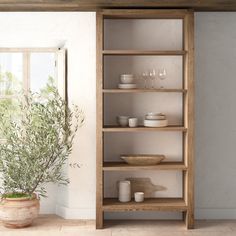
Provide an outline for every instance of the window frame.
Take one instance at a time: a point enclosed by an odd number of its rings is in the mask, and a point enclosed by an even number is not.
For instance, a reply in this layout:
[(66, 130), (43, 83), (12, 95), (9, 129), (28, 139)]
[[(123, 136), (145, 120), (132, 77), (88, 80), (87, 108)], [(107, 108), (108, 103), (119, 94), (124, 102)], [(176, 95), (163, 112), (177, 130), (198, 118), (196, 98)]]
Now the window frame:
[[(66, 57), (66, 51), (64, 48), (50, 47), (44, 47), (14, 48), (6, 48), (0, 47), (0, 53), (22, 53), (23, 58), (22, 79), (22, 88), (26, 96), (29, 93), (30, 89), (30, 59), (31, 53), (55, 53), (55, 76), (58, 81), (58, 72), (59, 68), (57, 68), (60, 54), (60, 53), (63, 49)], [(15, 94), (13, 95), (0, 95), (0, 100), (5, 99), (14, 99), (19, 98), (20, 95)], [(64, 78), (63, 85), (63, 95), (67, 100), (66, 83), (67, 85), (66, 78), (66, 72), (65, 72), (63, 76)], [(6, 139), (0, 137), (0, 143), (4, 142), (5, 140)], [(66, 60), (63, 61), (65, 67), (66, 67)], [(66, 68), (63, 69), (66, 71)]]
[[(0, 48), (0, 53), (22, 53), (23, 57), (23, 72), (22, 76), (23, 80), (23, 84), (22, 88), (26, 95), (29, 93), (30, 89), (30, 59), (31, 53), (55, 53), (55, 67), (57, 67), (58, 63), (58, 51), (60, 51), (60, 48), (53, 47), (47, 48), (39, 48), (33, 47), (35, 48)], [(12, 98), (16, 98), (19, 96), (17, 95), (0, 95), (0, 99)], [(56, 74), (56, 79), (58, 76), (58, 71), (56, 68), (55, 72)]]

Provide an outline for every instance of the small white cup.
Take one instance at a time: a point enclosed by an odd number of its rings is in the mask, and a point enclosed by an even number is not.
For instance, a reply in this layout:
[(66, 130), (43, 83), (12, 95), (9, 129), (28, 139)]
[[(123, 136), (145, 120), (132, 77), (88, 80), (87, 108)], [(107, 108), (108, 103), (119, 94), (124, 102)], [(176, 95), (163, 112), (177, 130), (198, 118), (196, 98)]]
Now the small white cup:
[(143, 202), (144, 200), (144, 192), (135, 192), (134, 194), (134, 198), (135, 202)]
[(129, 127), (137, 127), (138, 125), (138, 118), (129, 118), (128, 122), (129, 120)]

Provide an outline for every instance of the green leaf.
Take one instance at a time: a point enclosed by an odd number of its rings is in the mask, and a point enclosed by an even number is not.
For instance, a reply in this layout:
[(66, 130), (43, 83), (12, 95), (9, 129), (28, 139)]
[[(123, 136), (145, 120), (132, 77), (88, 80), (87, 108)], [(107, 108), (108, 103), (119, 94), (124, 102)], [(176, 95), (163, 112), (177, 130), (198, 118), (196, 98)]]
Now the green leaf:
[[(60, 96), (57, 90), (53, 85), (53, 79), (50, 77), (46, 89), (37, 94), (30, 93), (26, 96), (22, 95), (14, 104), (15, 109), (12, 109), (11, 101), (6, 101), (0, 104), (0, 131), (6, 141), (0, 144), (0, 177), (3, 183), (1, 189), (2, 193), (14, 193), (31, 194), (35, 192), (44, 197), (46, 196), (45, 184), (50, 182), (64, 185), (70, 183), (62, 171), (72, 150), (73, 142), (77, 129), (84, 123), (84, 113), (75, 106), (71, 110), (68, 106), (67, 102)], [(8, 75), (9, 78), (14, 78)]]

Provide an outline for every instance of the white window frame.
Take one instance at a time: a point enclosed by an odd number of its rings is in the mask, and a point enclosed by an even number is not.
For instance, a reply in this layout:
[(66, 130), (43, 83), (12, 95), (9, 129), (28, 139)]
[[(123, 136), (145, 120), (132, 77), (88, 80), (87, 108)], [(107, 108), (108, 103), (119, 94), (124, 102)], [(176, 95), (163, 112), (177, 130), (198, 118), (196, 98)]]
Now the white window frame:
[[(27, 95), (30, 90), (30, 59), (31, 53), (48, 53), (50, 52), (55, 53), (55, 68), (58, 64), (58, 53), (60, 49), (61, 48), (0, 48), (0, 53), (22, 53), (23, 55), (23, 75), (22, 73), (23, 81), (23, 90)], [(5, 95), (0, 95), (0, 99), (10, 98), (14, 98), (19, 97), (16, 95), (9, 95), (11, 96)], [(59, 76), (56, 73), (56, 78)], [(57, 73), (58, 69), (54, 71)]]
[[(23, 90), (26, 95), (29, 93), (30, 89), (30, 57), (31, 53), (51, 53), (49, 52), (55, 53), (55, 70), (57, 81), (57, 86), (60, 94), (66, 99), (67, 99), (67, 95), (66, 88), (67, 90), (66, 73), (66, 49), (53, 47), (47, 48), (1, 48), (0, 46), (0, 53), (22, 53), (23, 55), (23, 71), (22, 75), (23, 81)], [(17, 98), (20, 96), (18, 95), (0, 95), (0, 99), (4, 99), (8, 98), (12, 99)], [(60, 68), (56, 68), (59, 64), (59, 62), (63, 63), (64, 68), (61, 68), (62, 73), (59, 78), (58, 72)], [(4, 139), (0, 138), (0, 143), (4, 142)], [(61, 51), (62, 53), (62, 60), (58, 60), (61, 55)], [(59, 80), (63, 80), (64, 81), (59, 81)]]

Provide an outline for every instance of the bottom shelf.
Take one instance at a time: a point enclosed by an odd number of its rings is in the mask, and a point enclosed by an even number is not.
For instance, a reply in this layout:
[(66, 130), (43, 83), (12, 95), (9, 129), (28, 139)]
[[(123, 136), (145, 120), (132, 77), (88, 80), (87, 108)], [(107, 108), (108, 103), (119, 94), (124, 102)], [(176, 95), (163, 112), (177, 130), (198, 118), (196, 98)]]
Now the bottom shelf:
[(178, 211), (182, 212), (187, 210), (187, 206), (183, 198), (149, 198), (145, 199), (143, 203), (136, 203), (133, 199), (129, 202), (125, 203), (119, 202), (117, 198), (105, 198), (103, 201), (103, 211), (106, 212), (114, 212), (135, 211)]

